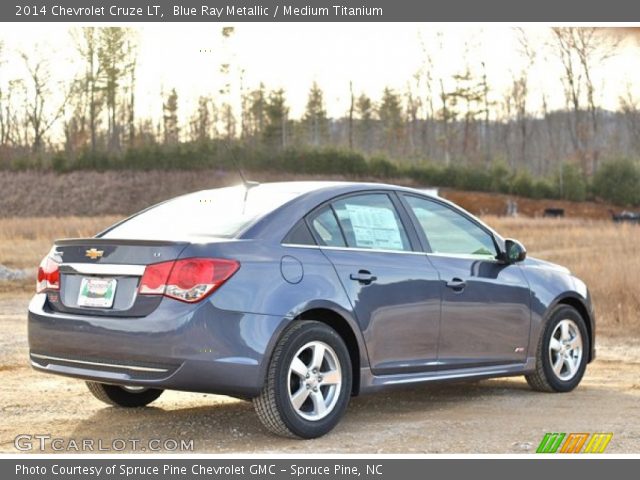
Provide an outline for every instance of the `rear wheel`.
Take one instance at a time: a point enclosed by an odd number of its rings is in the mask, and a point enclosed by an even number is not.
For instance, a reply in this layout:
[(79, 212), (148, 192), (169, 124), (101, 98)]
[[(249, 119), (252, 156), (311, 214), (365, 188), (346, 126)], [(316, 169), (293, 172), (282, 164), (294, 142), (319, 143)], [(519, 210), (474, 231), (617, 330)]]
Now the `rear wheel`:
[(567, 392), (573, 390), (580, 382), (586, 369), (590, 348), (589, 339), (584, 320), (573, 307), (562, 305), (553, 312), (545, 326), (538, 345), (536, 364), (536, 371), (526, 376), (526, 380), (534, 390), (549, 392)]
[(284, 334), (276, 346), (268, 368), (267, 378), (261, 394), (253, 400), (257, 414), (266, 428), (277, 434), (290, 437), (313, 438), (323, 435), (335, 427), (346, 410), (351, 395), (352, 373), (349, 353), (341, 337), (330, 327), (322, 323), (314, 321), (297, 321)]
[(132, 387), (112, 385), (88, 381), (86, 384), (90, 392), (99, 400), (110, 405), (131, 408), (145, 406), (157, 399), (163, 392), (163, 390), (143, 387)]

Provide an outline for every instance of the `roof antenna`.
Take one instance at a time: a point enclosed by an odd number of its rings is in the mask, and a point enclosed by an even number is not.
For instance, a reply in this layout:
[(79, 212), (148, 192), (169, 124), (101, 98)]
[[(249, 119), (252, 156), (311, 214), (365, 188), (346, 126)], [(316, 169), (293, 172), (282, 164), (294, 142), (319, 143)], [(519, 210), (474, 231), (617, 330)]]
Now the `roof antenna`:
[(232, 161), (238, 172), (243, 184), (245, 190), (243, 202), (243, 209), (242, 213), (244, 214), (247, 200), (249, 192), (251, 189), (260, 185), (260, 183), (256, 181), (251, 181), (247, 179), (242, 169), (239, 161), (234, 150), (230, 147), (229, 142), (224, 143), (224, 144), (231, 157)]

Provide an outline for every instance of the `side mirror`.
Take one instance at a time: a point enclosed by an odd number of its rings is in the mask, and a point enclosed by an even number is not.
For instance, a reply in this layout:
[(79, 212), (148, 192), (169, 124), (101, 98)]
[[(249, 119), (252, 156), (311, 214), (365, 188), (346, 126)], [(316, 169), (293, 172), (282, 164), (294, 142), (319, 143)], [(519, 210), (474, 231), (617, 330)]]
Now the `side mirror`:
[(527, 252), (524, 246), (519, 241), (512, 239), (506, 239), (505, 242), (504, 262), (511, 264), (520, 262), (526, 259)]

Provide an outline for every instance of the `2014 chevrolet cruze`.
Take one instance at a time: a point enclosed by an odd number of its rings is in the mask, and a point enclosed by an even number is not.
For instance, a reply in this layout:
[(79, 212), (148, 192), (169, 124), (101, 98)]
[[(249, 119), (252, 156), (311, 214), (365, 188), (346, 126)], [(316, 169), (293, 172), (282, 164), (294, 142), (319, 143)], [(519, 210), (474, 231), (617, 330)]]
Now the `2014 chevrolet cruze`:
[(153, 401), (166, 389), (224, 394), (252, 400), (265, 427), (278, 434), (308, 438), (320, 436), (333, 428), (345, 412), (350, 396), (399, 384), (522, 375), (536, 391), (566, 392), (576, 388), (594, 354), (594, 318), (587, 286), (563, 267), (526, 257), (526, 249), (518, 241), (505, 239), (473, 216), (450, 203), (412, 189), (378, 184), (295, 182), (221, 188), (185, 195), (144, 210), (89, 239), (58, 240), (39, 268), (36, 293), (29, 307), (30, 361), (37, 370), (85, 379), (90, 391), (103, 402), (124, 407), (140, 407)]

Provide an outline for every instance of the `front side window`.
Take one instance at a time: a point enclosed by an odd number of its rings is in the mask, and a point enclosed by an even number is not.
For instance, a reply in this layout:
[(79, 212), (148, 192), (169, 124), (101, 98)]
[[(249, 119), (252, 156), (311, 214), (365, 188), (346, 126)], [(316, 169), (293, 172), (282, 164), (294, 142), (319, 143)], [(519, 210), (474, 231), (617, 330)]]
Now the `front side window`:
[(348, 247), (356, 248), (397, 251), (411, 251), (411, 247), (406, 233), (395, 208), (389, 196), (385, 194), (366, 194), (362, 195), (351, 196), (335, 201), (332, 205), (338, 219)]
[(405, 198), (416, 217), (429, 243), (433, 253), (446, 254), (478, 255), (495, 257), (497, 252), (491, 235), (479, 226), (464, 216), (449, 207), (433, 201), (413, 196), (406, 195)]

